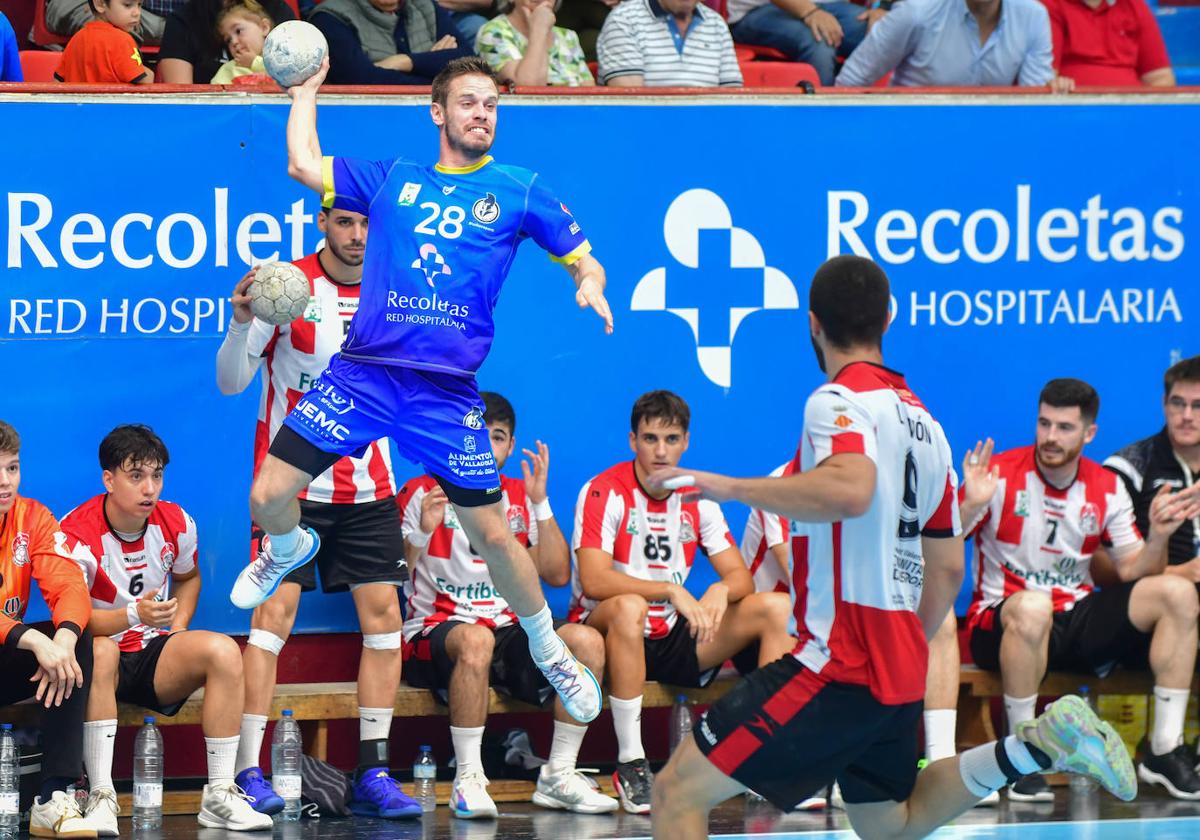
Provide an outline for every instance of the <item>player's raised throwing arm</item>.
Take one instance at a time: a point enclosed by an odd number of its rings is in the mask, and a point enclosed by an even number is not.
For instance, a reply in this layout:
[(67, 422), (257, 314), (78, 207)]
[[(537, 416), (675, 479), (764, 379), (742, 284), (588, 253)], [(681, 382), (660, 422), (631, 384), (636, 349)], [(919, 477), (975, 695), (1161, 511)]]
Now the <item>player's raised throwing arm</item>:
[(322, 155), (317, 133), (316, 120), (316, 101), (318, 89), (329, 71), (329, 61), (326, 57), (317, 73), (302, 84), (287, 89), (292, 101), (286, 130), (289, 176), (319, 193), (323, 193)]
[(577, 288), (576, 301), (580, 308), (591, 308), (605, 321), (605, 334), (612, 334), (614, 327), (612, 314), (604, 294), (606, 283), (606, 276), (603, 266), (590, 254), (585, 254), (577, 260), (565, 266), (575, 282)]

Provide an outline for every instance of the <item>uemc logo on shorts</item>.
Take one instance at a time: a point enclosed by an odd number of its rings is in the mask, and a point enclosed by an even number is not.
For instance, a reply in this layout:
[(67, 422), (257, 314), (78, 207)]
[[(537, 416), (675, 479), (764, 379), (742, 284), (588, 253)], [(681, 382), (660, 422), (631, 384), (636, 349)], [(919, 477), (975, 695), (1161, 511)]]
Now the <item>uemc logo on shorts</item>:
[(345, 413), (329, 406), (323, 407), (312, 401), (306, 397), (296, 406), (295, 411), (301, 415), (314, 430), (340, 441), (347, 441), (350, 433), (349, 429), (340, 422), (337, 415)]

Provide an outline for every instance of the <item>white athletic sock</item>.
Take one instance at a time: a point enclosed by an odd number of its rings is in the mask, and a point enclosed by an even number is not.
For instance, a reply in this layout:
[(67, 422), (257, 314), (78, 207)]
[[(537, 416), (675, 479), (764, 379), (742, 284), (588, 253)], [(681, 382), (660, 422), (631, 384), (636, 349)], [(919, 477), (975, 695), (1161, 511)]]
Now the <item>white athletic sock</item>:
[(643, 699), (642, 695), (628, 699), (618, 698), (610, 695), (609, 699), (618, 746), (618, 762), (627, 762), (645, 758), (644, 748), (642, 742), (640, 726)]
[(1151, 737), (1151, 752), (1156, 755), (1162, 755), (1174, 749), (1183, 741), (1186, 712), (1190, 693), (1188, 689), (1172, 689), (1155, 686), (1153, 690), (1154, 698), (1154, 716)]
[(1022, 698), (1018, 698), (1007, 695), (1003, 696), (1004, 705), (1008, 722), (1010, 734), (1015, 732), (1018, 724), (1034, 719), (1036, 715), (1036, 706), (1037, 694)]
[(992, 742), (965, 750), (959, 757), (959, 766), (960, 776), (965, 786), (971, 794), (981, 799), (1004, 786), (1008, 783), (1008, 778), (1001, 768), (996, 755), (996, 743)]
[(456, 759), (456, 779), (471, 771), (482, 772), (481, 745), (484, 731), (484, 727), (459, 727), (451, 726), (450, 731)]
[(925, 758), (931, 763), (954, 755), (956, 751), (955, 737), (956, 731), (956, 709), (935, 709), (924, 712), (925, 748)]
[(271, 555), (276, 559), (289, 558), (293, 557), (297, 552), (301, 543), (303, 532), (300, 527), (296, 526), (286, 533), (269, 535), (269, 547)]
[(552, 660), (559, 652), (563, 644), (555, 632), (553, 625), (553, 620), (548, 605), (544, 605), (540, 611), (531, 616), (518, 616), (519, 623), (528, 635), (530, 653), (536, 663), (543, 663)]
[(578, 754), (587, 731), (587, 727), (556, 720), (554, 724), (554, 733), (548, 763), (548, 773), (553, 774), (575, 770)]
[(112, 719), (85, 722), (83, 732), (83, 760), (91, 790), (107, 789), (114, 790), (112, 778), (112, 767), (117, 720)]
[(220, 738), (205, 737), (206, 751), (209, 781), (209, 785), (225, 785), (232, 784), (234, 780), (234, 768), (238, 749), (239, 735)]
[(394, 709), (390, 708), (372, 708), (359, 706), (360, 741), (379, 740), (389, 740), (390, 732)]
[(241, 723), (239, 741), (235, 767), (237, 773), (252, 767), (260, 767), (260, 753), (267, 723), (267, 717), (262, 715), (243, 714)]

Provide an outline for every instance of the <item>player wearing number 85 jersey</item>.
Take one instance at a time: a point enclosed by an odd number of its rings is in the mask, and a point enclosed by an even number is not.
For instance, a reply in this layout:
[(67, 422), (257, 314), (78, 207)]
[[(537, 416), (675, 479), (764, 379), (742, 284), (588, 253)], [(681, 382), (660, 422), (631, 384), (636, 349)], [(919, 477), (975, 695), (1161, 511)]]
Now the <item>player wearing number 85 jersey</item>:
[(189, 628), (200, 594), (196, 522), (177, 504), (160, 500), (164, 471), (170, 457), (164, 443), (145, 425), (124, 425), (111, 431), (100, 444), (100, 462), (105, 492), (78, 506), (63, 519), (63, 529), (81, 544), (75, 556), (86, 576), (93, 607), (89, 626), (95, 637), (95, 671), (84, 730), (84, 762), (92, 788), (86, 811), (102, 835), (116, 836), (118, 808), (112, 783), (112, 761), (118, 699), (173, 716), (196, 689), (205, 688), (202, 716), (209, 778), (203, 790), (199, 822), (206, 827), (251, 831), (271, 828), (271, 817), (256, 812), (233, 780), (243, 700), (243, 676), (238, 645), (227, 635)]

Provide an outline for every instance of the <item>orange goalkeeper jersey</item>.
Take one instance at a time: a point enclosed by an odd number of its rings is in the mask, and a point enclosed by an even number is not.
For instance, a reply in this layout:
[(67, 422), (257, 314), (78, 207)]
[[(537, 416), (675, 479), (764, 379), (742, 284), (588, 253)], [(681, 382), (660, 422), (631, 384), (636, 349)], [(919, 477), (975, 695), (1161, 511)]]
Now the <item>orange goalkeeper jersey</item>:
[(34, 500), (18, 496), (9, 512), (0, 520), (0, 642), (14, 647), (25, 630), (22, 620), (28, 605), (31, 579), (36, 579), (40, 591), (51, 610), (55, 628), (68, 627), (80, 635), (90, 620), (91, 603), (82, 569), (71, 559), (70, 539), (60, 530), (58, 522), (45, 506)]

